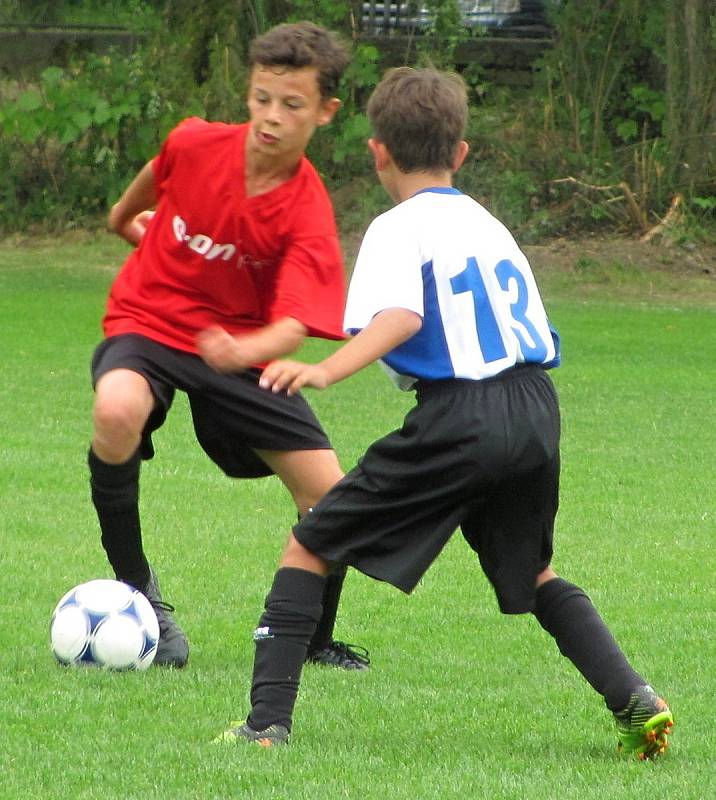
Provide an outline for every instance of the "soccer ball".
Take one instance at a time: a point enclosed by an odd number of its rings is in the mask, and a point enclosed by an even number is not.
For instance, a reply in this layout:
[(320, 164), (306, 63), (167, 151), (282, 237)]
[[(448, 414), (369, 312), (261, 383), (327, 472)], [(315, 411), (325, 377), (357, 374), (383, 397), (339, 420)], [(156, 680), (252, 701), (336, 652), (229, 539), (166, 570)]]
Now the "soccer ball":
[(76, 586), (62, 597), (55, 608), (51, 619), (50, 630), (51, 649), (57, 660), (64, 665), (91, 665), (116, 670), (145, 670), (151, 665), (156, 653), (159, 637), (159, 627), (155, 612), (145, 596), (125, 583), (107, 579), (97, 579)]

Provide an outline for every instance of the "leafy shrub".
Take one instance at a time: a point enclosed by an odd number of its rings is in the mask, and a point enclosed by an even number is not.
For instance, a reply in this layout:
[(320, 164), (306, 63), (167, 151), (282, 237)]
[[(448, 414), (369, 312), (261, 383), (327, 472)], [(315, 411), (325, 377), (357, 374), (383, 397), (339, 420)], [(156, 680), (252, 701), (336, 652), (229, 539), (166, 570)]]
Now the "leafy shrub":
[[(707, 0), (684, 0), (691, 9), (701, 9), (688, 30), (680, 5), (661, 0), (586, 0), (577, 4), (551, 2), (558, 38), (537, 67), (535, 85), (528, 91), (491, 85), (479, 63), (463, 70), (473, 98), (469, 136), (472, 154), (455, 180), (527, 240), (594, 226), (639, 233), (661, 220), (681, 194), (680, 216), (703, 228), (714, 224), (716, 185), (713, 150), (713, 74), (708, 65), (716, 59), (716, 14), (708, 18)], [(354, 43), (354, 56), (340, 88), (343, 106), (330, 125), (317, 131), (308, 154), (339, 199), (339, 220), (351, 229), (361, 228), (360, 218), (380, 211), (385, 201), (365, 147), (370, 128), (364, 110), (368, 95), (382, 73), (380, 52), (358, 36), (362, 2), (355, 0), (253, 0), (234, 4), (219, 0), (106, 0), (66, 0), (52, 6), (87, 22), (110, 8), (141, 21), (145, 44), (133, 55), (91, 56), (66, 68), (49, 67), (35, 86), (0, 85), (0, 230), (19, 229), (33, 222), (56, 226), (73, 225), (103, 212), (148, 158), (153, 157), (170, 127), (189, 114), (235, 122), (245, 118), (246, 55), (250, 39), (278, 22), (309, 18), (340, 32)], [(460, 21), (455, 0), (425, 0), (433, 20), (412, 48), (416, 61), (450, 68), (457, 46), (471, 34)], [(701, 59), (681, 60), (695, 48), (675, 48), (668, 38), (675, 31), (698, 46)], [(50, 7), (46, 0), (26, 4), (5, 0), (5, 7)], [(678, 103), (678, 90), (689, 94), (689, 103)]]
[(0, 175), (0, 217), (3, 227), (17, 227), (40, 221), (69, 225), (106, 207), (107, 198), (117, 195), (137, 169), (155, 153), (165, 134), (186, 110), (163, 98), (144, 72), (139, 57), (90, 56), (87, 60), (68, 70), (52, 66), (43, 71), (39, 85), (18, 92), (0, 105), (0, 128), (3, 134), (0, 156), (6, 167)]
[[(205, 118), (236, 122), (245, 118), (246, 52), (249, 37), (226, 7), (206, 32), (201, 48), (193, 39), (202, 11), (193, 6), (175, 22), (169, 37), (156, 18), (143, 46), (131, 58), (115, 52), (104, 56), (91, 55), (67, 68), (48, 67), (36, 85), (22, 88), (7, 81), (0, 89), (0, 191), (0, 230), (17, 229), (36, 222), (59, 227), (73, 226), (93, 215), (102, 214), (145, 162), (156, 154), (166, 134), (179, 120), (194, 113)], [(339, 187), (367, 170), (366, 144), (368, 121), (362, 109), (366, 93), (378, 80), (378, 53), (374, 46), (360, 43), (342, 84), (343, 108), (330, 127), (319, 131), (309, 153), (331, 187)]]

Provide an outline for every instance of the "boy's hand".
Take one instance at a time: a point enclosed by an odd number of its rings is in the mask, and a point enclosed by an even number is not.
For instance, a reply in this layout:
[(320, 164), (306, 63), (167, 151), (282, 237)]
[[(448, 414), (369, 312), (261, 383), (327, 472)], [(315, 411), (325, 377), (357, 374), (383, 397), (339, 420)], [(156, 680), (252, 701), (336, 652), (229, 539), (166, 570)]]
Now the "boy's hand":
[(199, 353), (208, 365), (217, 371), (225, 373), (236, 372), (268, 363), (296, 350), (306, 336), (307, 330), (303, 324), (294, 318), (286, 317), (254, 330), (232, 335), (218, 325), (212, 326), (199, 333), (196, 340)]
[(149, 225), (155, 214), (155, 211), (151, 210), (147, 210), (142, 212), (141, 212), (135, 216), (131, 224), (138, 238), (139, 242), (143, 237)]
[(276, 393), (285, 390), (289, 396), (296, 394), (302, 387), (307, 386), (319, 389), (325, 389), (329, 384), (328, 372), (319, 364), (307, 364), (295, 361), (279, 360), (271, 363), (264, 370), (259, 381), (259, 385)]
[(220, 327), (214, 326), (199, 333), (197, 337), (197, 345), (200, 355), (206, 363), (218, 372), (225, 373), (238, 372), (252, 365), (251, 357), (247, 355), (241, 345), (241, 339), (233, 336)]
[[(147, 210), (139, 213), (127, 221), (111, 222), (112, 230), (134, 247), (138, 246), (146, 231), (155, 213), (153, 210)], [(115, 206), (111, 212), (114, 213)], [(112, 219), (112, 214), (109, 218)]]

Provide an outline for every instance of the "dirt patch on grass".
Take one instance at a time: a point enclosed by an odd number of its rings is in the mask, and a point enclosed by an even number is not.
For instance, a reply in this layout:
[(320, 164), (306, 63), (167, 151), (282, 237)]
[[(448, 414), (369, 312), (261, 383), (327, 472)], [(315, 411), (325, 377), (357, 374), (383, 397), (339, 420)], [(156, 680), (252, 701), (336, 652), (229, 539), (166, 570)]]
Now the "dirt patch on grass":
[(643, 243), (634, 238), (611, 236), (600, 236), (575, 239), (558, 239), (537, 245), (528, 245), (523, 248), (531, 263), (538, 280), (547, 294), (592, 296), (597, 293), (627, 300), (659, 301), (675, 303), (694, 303), (716, 308), (716, 244), (677, 243), (663, 239), (655, 242)]
[[(645, 244), (634, 238), (611, 235), (599, 235), (556, 239), (533, 245), (524, 245), (523, 249), (529, 259), (545, 297), (587, 298), (631, 302), (656, 302), (677, 305), (698, 305), (716, 309), (716, 243), (680, 243), (664, 237)], [(27, 259), (27, 250), (59, 248), (65, 256), (71, 251), (73, 259), (82, 264), (85, 249), (92, 249), (90, 263), (106, 265), (107, 270), (117, 270), (128, 252), (128, 247), (116, 237), (100, 229), (80, 229), (64, 233), (58, 237), (22, 235), (18, 234), (0, 241), (0, 269), (21, 268), (24, 263), (31, 264), (33, 259)], [(362, 230), (343, 235), (342, 241), (347, 264), (352, 268), (363, 234)]]
[[(716, 308), (716, 243), (679, 243), (663, 237), (645, 244), (636, 238), (613, 235), (596, 235), (582, 237), (560, 238), (522, 247), (529, 260), (545, 297), (589, 298), (629, 302), (655, 302), (676, 305), (696, 305)], [(344, 252), (350, 270), (355, 260), (362, 235), (355, 232), (343, 237)]]

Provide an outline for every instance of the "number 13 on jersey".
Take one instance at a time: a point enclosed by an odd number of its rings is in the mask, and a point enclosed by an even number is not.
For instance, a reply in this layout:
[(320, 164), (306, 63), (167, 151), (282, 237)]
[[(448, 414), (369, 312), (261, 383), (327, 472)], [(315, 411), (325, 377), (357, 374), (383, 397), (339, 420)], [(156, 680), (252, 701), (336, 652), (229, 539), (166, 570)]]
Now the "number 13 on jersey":
[[(558, 336), (549, 324), (541, 303), (531, 304), (528, 284), (524, 275), (510, 259), (504, 259), (498, 262), (494, 268), (496, 283), (488, 286), (474, 257), (469, 257), (464, 270), (450, 279), (450, 285), (454, 296), (469, 292), (472, 297), (475, 317), (477, 339), (483, 360), (487, 364), (505, 359), (513, 348), (507, 346), (505, 339), (506, 328), (515, 335), (522, 356), (518, 361), (545, 363), (550, 355), (550, 348), (538, 329), (540, 327), (551, 335), (554, 346), (554, 355), (548, 366), (556, 365), (559, 359)], [(531, 305), (534, 313), (540, 318), (530, 319)]]

